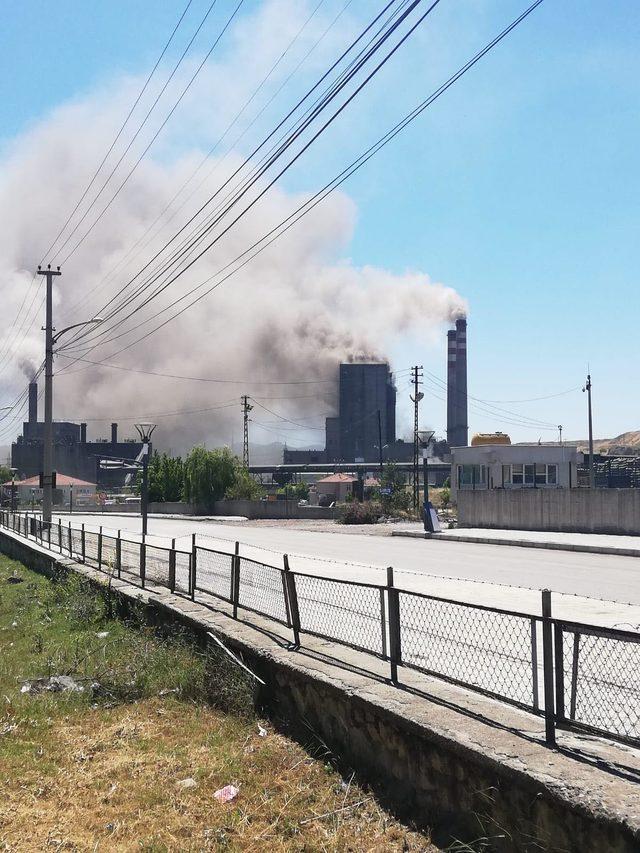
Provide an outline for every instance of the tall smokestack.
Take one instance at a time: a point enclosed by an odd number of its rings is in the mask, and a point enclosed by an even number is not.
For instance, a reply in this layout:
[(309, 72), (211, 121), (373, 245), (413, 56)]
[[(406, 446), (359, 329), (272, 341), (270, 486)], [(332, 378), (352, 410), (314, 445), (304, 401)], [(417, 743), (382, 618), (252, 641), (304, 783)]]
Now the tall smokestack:
[(111, 426), (111, 442), (112, 444), (116, 444), (118, 440), (118, 424), (116, 423), (112, 423)]
[(468, 411), (467, 388), (467, 321), (463, 318), (456, 320), (456, 380), (455, 384), (456, 390), (456, 420), (457, 446), (468, 446)]
[(81, 423), (80, 426), (80, 441), (82, 444), (86, 444), (87, 438), (87, 424), (85, 423)]
[(450, 447), (457, 446), (457, 434), (456, 430), (457, 418), (457, 399), (456, 390), (457, 374), (456, 367), (457, 349), (456, 330), (449, 330), (447, 335), (447, 441)]
[(29, 425), (34, 428), (37, 423), (38, 415), (38, 389), (37, 382), (33, 381), (29, 383), (28, 390), (28, 415)]

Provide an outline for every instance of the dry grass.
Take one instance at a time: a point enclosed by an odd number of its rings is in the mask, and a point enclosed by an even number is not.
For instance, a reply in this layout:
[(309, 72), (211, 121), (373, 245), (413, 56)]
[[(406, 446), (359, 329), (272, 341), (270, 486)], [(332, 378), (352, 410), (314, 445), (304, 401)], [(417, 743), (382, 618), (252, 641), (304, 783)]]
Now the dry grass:
[[(259, 736), (259, 722), (247, 714), (238, 717), (206, 704), (200, 694), (201, 676), (191, 680), (187, 670), (208, 671), (200, 658), (182, 643), (175, 647), (166, 640), (153, 640), (145, 629), (104, 620), (102, 610), (83, 599), (87, 591), (55, 596), (67, 604), (52, 610), (49, 598), (49, 582), (0, 557), (0, 787), (0, 850), (155, 851), (237, 850), (250, 851), (434, 851), (425, 835), (411, 831), (382, 810), (371, 794), (340, 776), (334, 769), (264, 723), (268, 736)], [(90, 637), (93, 649), (97, 630), (105, 628), (118, 636), (117, 650), (97, 650), (97, 661), (88, 663), (111, 677), (112, 696), (21, 695), (19, 678), (40, 673), (55, 645), (57, 661), (82, 657), (83, 637)], [(215, 790), (232, 783), (241, 790), (236, 800), (223, 806), (213, 796)], [(143, 649), (150, 664), (122, 667), (122, 659)], [(118, 689), (118, 677), (130, 680), (134, 674), (136, 695)], [(17, 567), (26, 583), (8, 586), (5, 578)], [(177, 782), (193, 778), (195, 786), (181, 789)], [(79, 621), (79, 614), (90, 622), (88, 631)], [(159, 695), (170, 688), (178, 692)]]

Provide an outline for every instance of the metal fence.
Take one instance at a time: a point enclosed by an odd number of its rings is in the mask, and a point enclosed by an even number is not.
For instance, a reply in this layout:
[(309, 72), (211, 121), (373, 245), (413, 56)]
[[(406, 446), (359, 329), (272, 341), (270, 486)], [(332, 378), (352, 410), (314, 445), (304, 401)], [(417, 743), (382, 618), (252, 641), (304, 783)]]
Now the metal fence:
[(640, 745), (640, 633), (565, 621), (552, 618), (550, 591), (542, 591), (542, 616), (477, 605), (395, 588), (392, 568), (387, 570), (386, 584), (369, 584), (290, 571), (286, 554), (278, 567), (240, 555), (238, 542), (233, 553), (200, 546), (193, 535), (190, 550), (167, 548), (110, 535), (58, 522), (47, 526), (39, 517), (1, 512), (2, 526), (51, 550), (143, 587), (152, 584), (212, 606), (212, 598), (226, 602), (237, 619), (239, 610), (257, 613), (292, 630), (293, 647), (301, 645), (301, 634), (313, 635), (369, 653), (389, 663), (391, 683), (398, 683), (398, 668), (407, 667), (502, 700), (544, 717), (547, 743), (554, 744), (556, 727), (575, 728)]

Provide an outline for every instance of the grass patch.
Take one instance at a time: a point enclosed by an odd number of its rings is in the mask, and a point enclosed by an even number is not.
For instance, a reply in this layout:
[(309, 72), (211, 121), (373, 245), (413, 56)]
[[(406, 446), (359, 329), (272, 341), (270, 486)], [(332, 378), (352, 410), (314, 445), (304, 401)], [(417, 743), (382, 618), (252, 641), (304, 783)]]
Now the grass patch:
[[(343, 780), (331, 765), (310, 756), (303, 748), (253, 717), (251, 681), (224, 654), (199, 648), (186, 633), (172, 629), (171, 636), (161, 636), (136, 613), (121, 621), (110, 617), (106, 598), (75, 574), (53, 582), (0, 555), (0, 785), (0, 850), (276, 850), (435, 850), (423, 834), (409, 830), (380, 809), (373, 797), (351, 780)], [(59, 675), (71, 676), (82, 692), (22, 692), (23, 683)], [(215, 791), (230, 783), (241, 791), (235, 801), (223, 805), (213, 797)], [(23, 581), (10, 583), (13, 574)]]

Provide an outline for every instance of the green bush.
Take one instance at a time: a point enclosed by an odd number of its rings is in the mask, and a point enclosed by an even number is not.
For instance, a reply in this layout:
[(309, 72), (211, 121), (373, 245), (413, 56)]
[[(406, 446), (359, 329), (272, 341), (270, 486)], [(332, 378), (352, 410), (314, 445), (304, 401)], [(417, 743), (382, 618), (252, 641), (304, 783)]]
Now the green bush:
[(263, 497), (265, 491), (261, 485), (255, 480), (245, 468), (239, 468), (236, 473), (236, 478), (234, 483), (226, 489), (225, 498), (231, 500), (258, 500)]
[(339, 510), (338, 521), (343, 524), (375, 524), (383, 514), (381, 504), (371, 501), (362, 503), (353, 501), (340, 506)]

